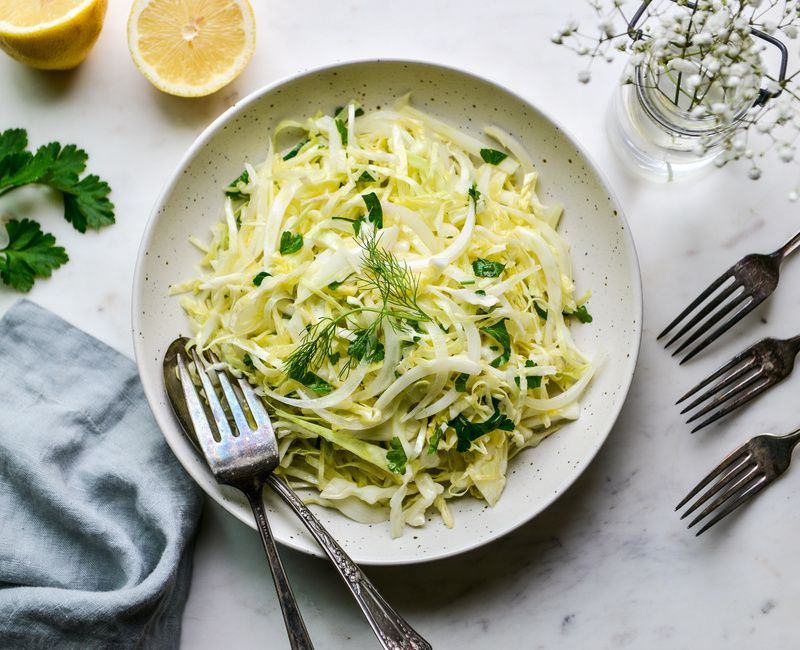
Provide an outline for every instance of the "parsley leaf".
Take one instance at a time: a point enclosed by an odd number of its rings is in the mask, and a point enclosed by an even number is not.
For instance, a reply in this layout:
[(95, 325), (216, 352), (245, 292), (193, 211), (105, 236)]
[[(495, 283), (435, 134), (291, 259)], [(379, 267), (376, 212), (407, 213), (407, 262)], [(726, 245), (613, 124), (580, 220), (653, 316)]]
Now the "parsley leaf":
[(429, 440), (428, 443), (427, 453), (430, 454), (436, 453), (439, 444), (445, 432), (446, 427), (439, 427), (434, 433)]
[(591, 315), (588, 311), (585, 305), (581, 305), (575, 310), (574, 314), (581, 323), (590, 323), (593, 321), (593, 317)]
[(114, 212), (114, 206), (107, 197), (111, 190), (107, 183), (101, 180), (95, 175), (88, 175), (70, 188), (61, 188), (64, 195), (65, 218), (80, 232), (85, 232), (86, 228), (96, 229), (115, 223)]
[(294, 234), (289, 231), (284, 231), (281, 236), (279, 247), (280, 255), (287, 255), (295, 253), (302, 249), (303, 245), (303, 235), (299, 233), (298, 234)]
[(369, 172), (365, 170), (357, 180), (359, 182), (373, 182), (376, 180), (375, 179)]
[(330, 353), (329, 358), (330, 362), (332, 365), (336, 365), (340, 359), (341, 357), (339, 353), (335, 352), (331, 354)]
[(376, 225), (377, 229), (383, 228), (383, 213), (380, 201), (374, 192), (362, 196), (368, 210), (367, 220)]
[(8, 246), (0, 251), (0, 278), (6, 284), (17, 290), (26, 292), (31, 289), (36, 278), (49, 277), (52, 271), (68, 261), (68, 257), (63, 247), (57, 246), (55, 238), (50, 233), (43, 233), (38, 223), (27, 219), (11, 220), (5, 225), (9, 240)]
[(240, 184), (248, 184), (250, 180), (249, 173), (246, 169), (241, 174), (241, 175), (231, 182), (225, 191), (226, 196), (236, 200), (245, 200), (249, 199), (249, 193), (242, 191), (239, 187)]
[(464, 373), (460, 373), (456, 378), (454, 383), (455, 389), (459, 392), (467, 392), (466, 385), (470, 375)]
[(481, 331), (485, 332), (494, 338), (503, 347), (503, 353), (492, 361), (490, 365), (497, 368), (507, 363), (510, 357), (511, 349), (510, 337), (505, 324), (506, 318), (499, 320), (495, 325), (481, 328)]
[(12, 154), (24, 152), (28, 145), (27, 132), (23, 129), (9, 129), (0, 133), (0, 159)]
[(387, 465), (390, 471), (399, 474), (404, 474), (406, 470), (407, 457), (399, 437), (394, 436), (389, 443), (389, 448), (386, 454)]
[(263, 280), (267, 277), (271, 277), (271, 274), (265, 271), (261, 271), (254, 277), (252, 281), (255, 286), (261, 286)]
[(478, 258), (472, 262), (473, 271), (477, 277), (497, 277), (501, 274), (505, 267), (505, 264), (498, 262), (482, 258)]
[(336, 127), (340, 135), (342, 144), (346, 146), (348, 143), (348, 131), (347, 127), (343, 121), (339, 119), (336, 119), (335, 122)]
[(477, 187), (474, 183), (470, 188), (468, 192), (469, 197), (470, 197), (476, 205), (481, 196), (481, 192), (477, 188)]
[(255, 366), (250, 355), (247, 353), (245, 353), (242, 360), (243, 364), (248, 370), (253, 371), (255, 370)]
[(309, 372), (304, 376), (296, 380), (305, 386), (318, 394), (323, 395), (329, 394), (333, 389), (331, 385), (314, 373)]
[(485, 148), (480, 150), (481, 157), (485, 162), (493, 165), (497, 165), (503, 162), (508, 156), (508, 154), (494, 149)]
[[(542, 378), (541, 376), (526, 376), (526, 382), (527, 388), (538, 388), (541, 386)], [(528, 368), (536, 367), (537, 364), (532, 360), (528, 359), (525, 363), (525, 367)], [(515, 377), (515, 383), (519, 388), (521, 384), (520, 377)]]
[(310, 141), (308, 137), (299, 142), (289, 151), (282, 158), (285, 162), (297, 156), (304, 146)]
[(534, 302), (534, 308), (536, 312), (539, 316), (541, 318), (545, 321), (547, 321), (548, 317), (548, 311), (539, 306), (538, 302)]
[(497, 401), (493, 400), (494, 413), (485, 421), (480, 423), (472, 423), (461, 413), (447, 424), (455, 429), (458, 440), (456, 448), (459, 452), (465, 452), (469, 450), (473, 442), (484, 435), (498, 429), (506, 431), (514, 431), (514, 422), (500, 412), (498, 408), (499, 405)]

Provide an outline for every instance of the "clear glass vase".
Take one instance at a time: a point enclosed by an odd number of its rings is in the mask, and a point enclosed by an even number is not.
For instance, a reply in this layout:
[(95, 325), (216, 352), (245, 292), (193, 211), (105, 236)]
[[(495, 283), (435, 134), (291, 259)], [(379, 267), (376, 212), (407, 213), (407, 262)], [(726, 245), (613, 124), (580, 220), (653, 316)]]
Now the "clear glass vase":
[(614, 95), (608, 117), (608, 133), (614, 150), (639, 172), (652, 179), (670, 181), (695, 174), (709, 166), (725, 148), (726, 139), (746, 115), (753, 103), (751, 93), (743, 93), (736, 97), (731, 119), (721, 122), (719, 118), (711, 116), (697, 117), (692, 115), (689, 104), (691, 99), (673, 78), (658, 71), (646, 62), (634, 67), (632, 78), (620, 84)]

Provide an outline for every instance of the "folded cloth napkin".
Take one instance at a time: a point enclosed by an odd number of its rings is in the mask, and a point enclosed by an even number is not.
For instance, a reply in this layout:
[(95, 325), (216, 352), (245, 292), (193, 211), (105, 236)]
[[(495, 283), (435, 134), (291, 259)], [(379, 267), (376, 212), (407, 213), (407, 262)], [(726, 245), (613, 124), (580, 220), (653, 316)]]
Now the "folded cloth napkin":
[(95, 649), (178, 648), (181, 619), (191, 577), (191, 547), (202, 504), (200, 492), (172, 455), (150, 412), (132, 361), (31, 302), (21, 301), (0, 320), (0, 648)]

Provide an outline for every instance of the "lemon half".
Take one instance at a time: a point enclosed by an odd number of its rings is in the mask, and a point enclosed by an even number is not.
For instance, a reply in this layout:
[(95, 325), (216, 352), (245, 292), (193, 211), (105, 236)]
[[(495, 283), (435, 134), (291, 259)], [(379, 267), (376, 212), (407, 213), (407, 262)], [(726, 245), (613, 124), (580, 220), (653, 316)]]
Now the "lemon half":
[(75, 67), (85, 59), (101, 32), (107, 7), (107, 0), (0, 0), (0, 48), (17, 60), (40, 69), (63, 70)]
[(251, 58), (255, 48), (255, 18), (248, 0), (135, 0), (128, 21), (128, 43), (133, 61), (145, 77), (159, 89), (170, 94), (185, 97), (196, 97), (211, 94), (229, 83), (241, 73)]

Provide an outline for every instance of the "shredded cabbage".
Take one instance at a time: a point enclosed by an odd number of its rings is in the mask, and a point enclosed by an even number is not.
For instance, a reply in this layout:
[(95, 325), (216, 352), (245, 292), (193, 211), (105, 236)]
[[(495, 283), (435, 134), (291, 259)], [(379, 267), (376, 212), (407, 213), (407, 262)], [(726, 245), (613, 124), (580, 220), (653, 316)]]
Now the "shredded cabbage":
[[(323, 504), (363, 523), (389, 519), (392, 537), (401, 535), (405, 526), (422, 526), (433, 510), (450, 526), (455, 524), (447, 502), (466, 493), (495, 505), (504, 490), (508, 460), (524, 448), (533, 446), (579, 415), (578, 400), (596, 368), (574, 344), (569, 327), (570, 315), (584, 313), (587, 294), (576, 299), (568, 245), (556, 231), (562, 208), (543, 205), (536, 193), (538, 174), (520, 143), (494, 125), (484, 131), (503, 152), (411, 106), (406, 97), (393, 108), (365, 113), (353, 102), (336, 113), (280, 123), (272, 134), (266, 161), (251, 166), (227, 189), (223, 219), (213, 227), (210, 243), (191, 238), (204, 255), (199, 277), (172, 287), (194, 326), (194, 342), (202, 349), (212, 349), (234, 373), (248, 376), (271, 404), (282, 459), (277, 471), (296, 488), (311, 488), (310, 502)], [(365, 241), (398, 266), (414, 311), (389, 301), (365, 270), (370, 252)], [(327, 346), (304, 371), (287, 374), (287, 362), (329, 323)]]

